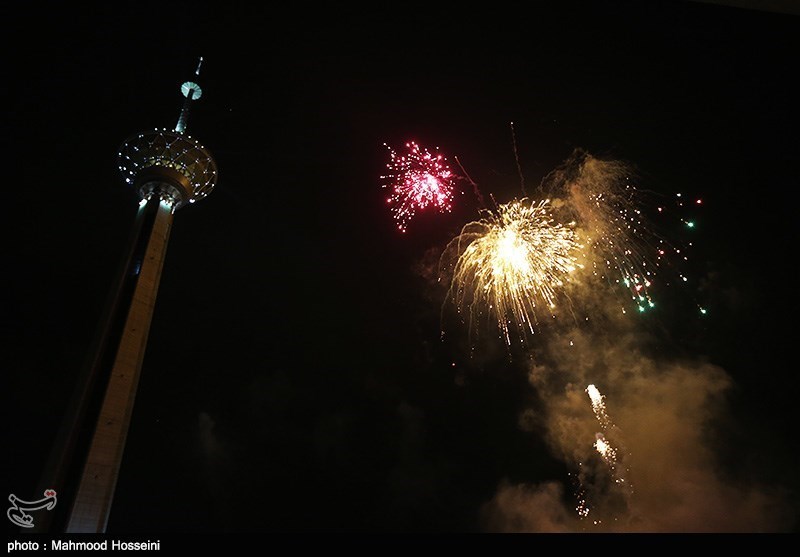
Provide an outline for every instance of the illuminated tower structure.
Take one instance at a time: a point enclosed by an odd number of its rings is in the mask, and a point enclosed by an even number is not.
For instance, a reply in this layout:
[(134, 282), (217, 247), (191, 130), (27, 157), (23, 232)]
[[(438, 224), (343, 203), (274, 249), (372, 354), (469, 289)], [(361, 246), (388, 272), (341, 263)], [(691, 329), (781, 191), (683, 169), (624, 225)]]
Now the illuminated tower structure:
[[(133, 187), (140, 199), (133, 235), (88, 364), (79, 404), (73, 401), (72, 422), (68, 435), (62, 434), (55, 467), (59, 469), (57, 483), (66, 490), (68, 511), (59, 524), (50, 527), (70, 533), (92, 533), (105, 532), (128, 432), (174, 212), (207, 196), (217, 183), (217, 165), (208, 150), (185, 132), (191, 103), (201, 97), (202, 91), (196, 81), (186, 81), (180, 88), (185, 100), (174, 130), (161, 129), (135, 134), (124, 141), (118, 153), (119, 169), (127, 183)], [(194, 75), (200, 76), (201, 57)], [(82, 435), (85, 439), (82, 444), (74, 440)], [(71, 488), (67, 477), (70, 473), (73, 477)]]

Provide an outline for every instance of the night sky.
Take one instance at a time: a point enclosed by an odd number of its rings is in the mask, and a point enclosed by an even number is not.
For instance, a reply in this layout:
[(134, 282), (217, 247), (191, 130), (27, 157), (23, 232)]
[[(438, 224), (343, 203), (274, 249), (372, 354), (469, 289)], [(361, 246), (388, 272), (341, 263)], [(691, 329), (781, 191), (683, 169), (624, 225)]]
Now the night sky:
[[(122, 141), (135, 132), (175, 125), (182, 102), (178, 86), (191, 76), (201, 55), (203, 97), (193, 105), (187, 130), (210, 150), (219, 165), (219, 184), (208, 198), (176, 213), (109, 527), (109, 533), (234, 532), (797, 532), (798, 445), (794, 415), (795, 260), (798, 140), (797, 59), (800, 52), (800, 10), (754, 10), (697, 2), (556, 2), (521, 7), (395, 4), (381, 8), (235, 7), (217, 3), (112, 2), (93, 8), (15, 3), (5, 21), (18, 32), (4, 37), (5, 260), (3, 309), (6, 491), (30, 500), (87, 352), (137, 210), (137, 198), (119, 177), (115, 155)], [(666, 219), (652, 223), (677, 243), (691, 241), (683, 284), (658, 284), (654, 311), (613, 317), (604, 327), (546, 327), (512, 350), (490, 333), (471, 344), (449, 314), (435, 271), (444, 248), (479, 211), (472, 184), (461, 179), (451, 214), (420, 213), (404, 235), (397, 231), (382, 186), (389, 150), (412, 140), (444, 154), (452, 166), (500, 203), (536, 193), (539, 184), (578, 150), (634, 167), (636, 186), (673, 207), (680, 192), (696, 225), (690, 233)], [(596, 525), (575, 515), (575, 460), (591, 453), (596, 428), (585, 386), (595, 381), (626, 444), (635, 491), (624, 516)], [(628, 301), (605, 291), (596, 294), (599, 315)]]

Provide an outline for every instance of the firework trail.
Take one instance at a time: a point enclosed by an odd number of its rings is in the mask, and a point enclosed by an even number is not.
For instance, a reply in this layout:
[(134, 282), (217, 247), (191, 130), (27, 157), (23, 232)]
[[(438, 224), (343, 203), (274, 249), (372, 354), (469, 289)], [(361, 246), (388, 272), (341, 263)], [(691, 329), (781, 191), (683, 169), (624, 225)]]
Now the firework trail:
[(473, 187), (473, 191), (479, 204), (480, 210), (483, 210), (487, 208), (485, 201), (482, 194), (479, 189), (478, 185), (469, 175), (463, 167), (457, 157), (455, 157), (456, 162), (461, 169), (464, 177)]
[(534, 202), (524, 198), (500, 206), (494, 211), (483, 211), (483, 219), (466, 224), (459, 235), (449, 243), (443, 254), (443, 261), (454, 261), (447, 299), (452, 300), (462, 318), (469, 323), (470, 335), (477, 323), (488, 317), (490, 321), (494, 321), (507, 345), (512, 344), (512, 331), (517, 331), (522, 342), (528, 333), (534, 333), (539, 313), (553, 313), (562, 286), (576, 267), (576, 252), (580, 247), (571, 226), (554, 222), (550, 212), (549, 200)]
[(405, 145), (407, 153), (401, 155), (384, 143), (389, 150), (391, 160), (387, 164), (388, 173), (379, 178), (387, 181), (382, 187), (391, 188), (391, 193), (386, 201), (390, 206), (398, 228), (402, 232), (406, 232), (409, 221), (420, 211), (432, 206), (440, 212), (451, 212), (454, 192), (454, 181), (458, 178), (450, 169), (443, 155), (431, 153), (414, 142), (410, 142)]
[(520, 177), (520, 184), (523, 195), (527, 195), (525, 187), (524, 175), (523, 175), (521, 166), (519, 161), (519, 157), (517, 148), (515, 131), (513, 122), (510, 122), (513, 150), (518, 173)]

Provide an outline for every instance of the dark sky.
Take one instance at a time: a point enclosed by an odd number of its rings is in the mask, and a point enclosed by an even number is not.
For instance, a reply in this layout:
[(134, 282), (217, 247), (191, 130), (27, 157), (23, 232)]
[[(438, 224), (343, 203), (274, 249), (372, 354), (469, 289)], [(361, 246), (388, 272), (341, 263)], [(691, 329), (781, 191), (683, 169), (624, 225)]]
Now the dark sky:
[[(6, 492), (31, 497), (87, 351), (136, 212), (136, 199), (117, 174), (116, 149), (133, 132), (175, 125), (182, 101), (178, 89), (203, 55), (203, 96), (192, 108), (188, 128), (216, 157), (221, 177), (211, 196), (176, 215), (109, 527), (111, 533), (192, 532), (431, 532), (640, 530), (651, 531), (797, 531), (796, 471), (793, 256), (796, 236), (799, 15), (692, 2), (557, 2), (485, 7), (397, 4), (380, 8), (245, 8), (213, 3), (113, 2), (94, 8), (16, 3), (5, 19), (18, 33), (4, 36), (6, 235), (3, 320), (6, 408)], [(677, 192), (702, 200), (683, 286), (659, 292), (665, 304), (620, 332), (584, 330), (585, 355), (560, 353), (562, 331), (535, 335), (531, 346), (508, 356), (501, 341), (484, 338), (471, 356), (463, 341), (441, 340), (443, 294), (430, 273), (446, 243), (479, 214), (471, 186), (462, 180), (453, 213), (421, 215), (404, 236), (396, 231), (379, 180), (388, 160), (385, 143), (399, 149), (410, 139), (457, 159), (482, 192), (502, 203), (534, 190), (577, 149), (635, 166), (639, 188), (673, 201)], [(587, 369), (594, 369), (631, 455), (636, 520), (602, 527), (577, 520), (571, 482), (578, 442), (563, 435), (591, 424), (591, 408), (581, 394)]]

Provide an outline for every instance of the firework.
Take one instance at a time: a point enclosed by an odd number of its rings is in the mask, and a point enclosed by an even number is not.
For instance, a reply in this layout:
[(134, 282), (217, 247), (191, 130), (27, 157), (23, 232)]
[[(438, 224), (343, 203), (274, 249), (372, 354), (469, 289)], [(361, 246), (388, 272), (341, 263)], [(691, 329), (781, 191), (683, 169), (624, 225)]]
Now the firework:
[(606, 463), (613, 469), (616, 467), (617, 457), (617, 452), (615, 447), (614, 447), (607, 441), (602, 433), (596, 433), (596, 440), (593, 446), (601, 456)]
[[(603, 431), (606, 432), (611, 429), (616, 429), (607, 412), (605, 404), (604, 397), (593, 383), (585, 389), (590, 399), (594, 413)], [(597, 433), (594, 446), (598, 452), (613, 470), (616, 467), (617, 451), (606, 438), (604, 433)]]
[(576, 221), (576, 235), (586, 248), (583, 252), (583, 268), (609, 283), (623, 287), (629, 294), (639, 311), (643, 312), (656, 306), (651, 291), (658, 269), (668, 257), (677, 251), (653, 231), (643, 214), (643, 193), (632, 184), (633, 170), (626, 164), (619, 161), (601, 160), (579, 151), (561, 167), (549, 175), (542, 187), (559, 198), (559, 217)]
[(609, 467), (612, 473), (614, 482), (619, 486), (632, 491), (632, 488), (626, 478), (628, 470), (618, 464), (618, 449), (612, 445), (605, 435), (610, 431), (616, 432), (617, 428), (608, 415), (605, 404), (604, 397), (594, 384), (590, 384), (586, 389), (587, 394), (589, 395), (594, 413), (603, 431), (596, 433), (594, 447)]
[(591, 384), (586, 388), (587, 395), (588, 394), (596, 417), (604, 430), (609, 428), (613, 425), (606, 411), (605, 407), (604, 396), (599, 391), (595, 385)]
[(577, 462), (577, 472), (569, 474), (574, 484), (574, 492), (576, 499), (575, 511), (580, 519), (593, 527), (598, 527), (605, 522), (613, 522), (630, 515), (633, 492), (633, 487), (627, 478), (629, 471), (622, 463), (625, 459), (624, 449), (613, 444), (607, 435), (612, 435), (615, 439), (620, 437), (619, 432), (606, 411), (605, 398), (594, 384), (590, 384), (585, 390), (589, 396), (595, 416), (601, 427), (601, 432), (595, 433), (593, 447), (605, 466), (598, 468), (592, 459)]
[(442, 213), (451, 211), (454, 192), (454, 183), (457, 177), (450, 169), (443, 154), (433, 154), (422, 148), (416, 142), (410, 142), (405, 145), (407, 153), (401, 155), (389, 147), (390, 160), (387, 164), (388, 173), (380, 178), (386, 181), (382, 187), (391, 189), (391, 193), (386, 200), (390, 207), (398, 228), (402, 232), (406, 232), (409, 221), (420, 211), (432, 207)]
[(512, 329), (519, 331), (521, 340), (529, 333), (534, 333), (538, 312), (553, 313), (561, 289), (576, 266), (576, 251), (580, 249), (572, 226), (554, 222), (550, 212), (549, 199), (535, 203), (524, 198), (499, 206), (496, 211), (484, 211), (481, 219), (463, 226), (460, 236), (451, 241), (444, 253), (446, 258), (455, 253), (455, 260), (448, 298), (452, 299), (463, 318), (472, 326), (484, 316), (492, 316), (508, 346), (512, 341)]

